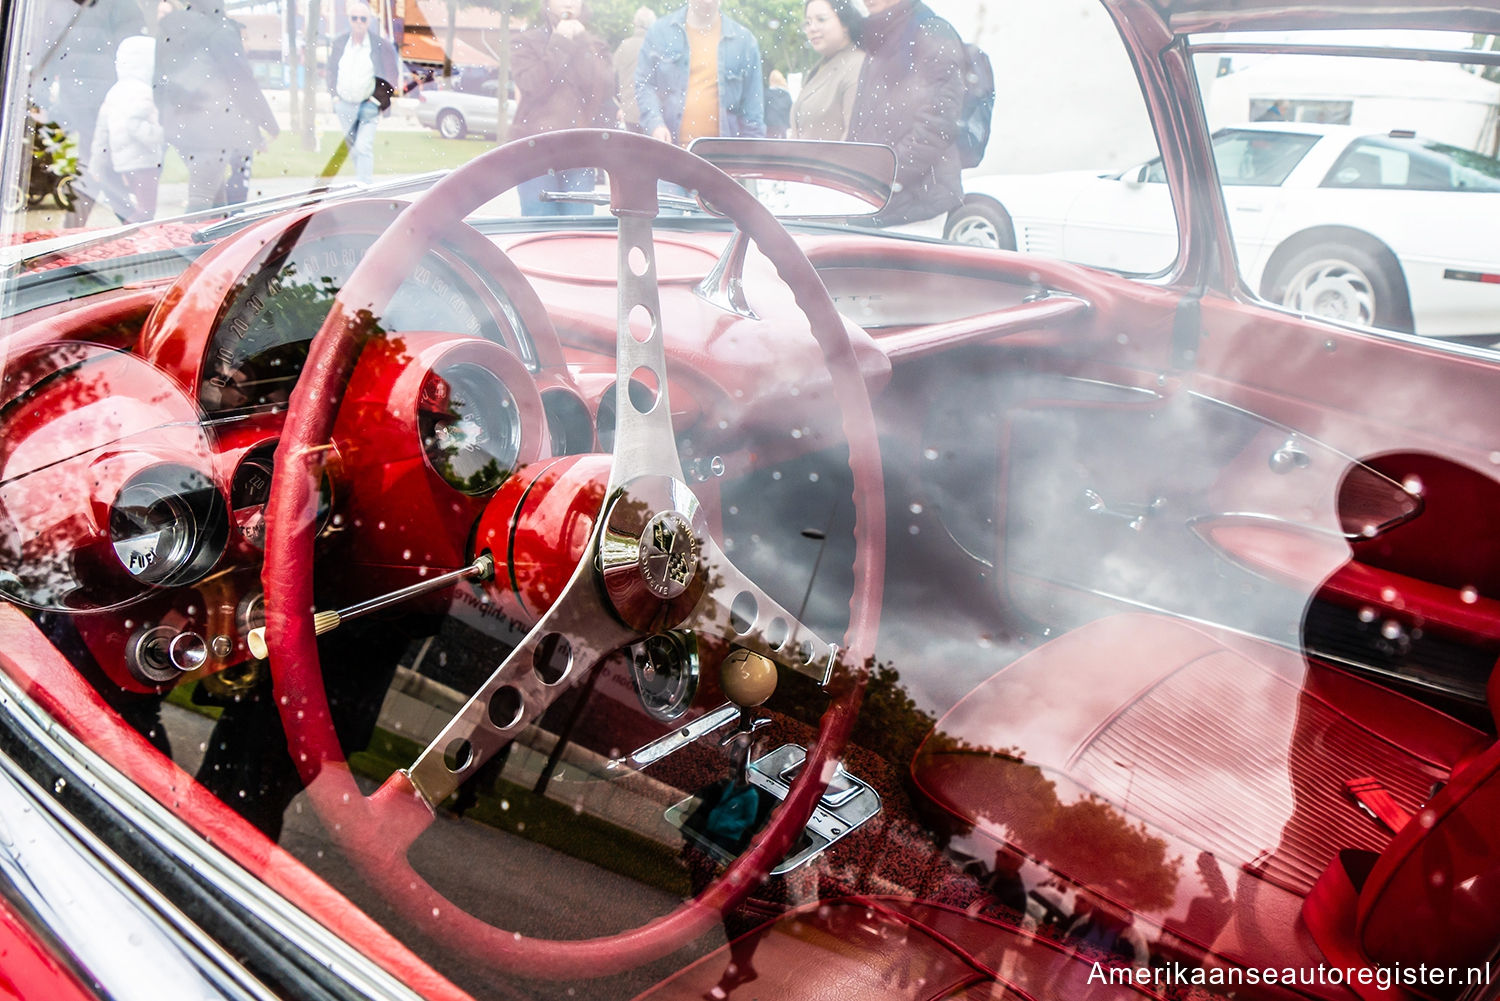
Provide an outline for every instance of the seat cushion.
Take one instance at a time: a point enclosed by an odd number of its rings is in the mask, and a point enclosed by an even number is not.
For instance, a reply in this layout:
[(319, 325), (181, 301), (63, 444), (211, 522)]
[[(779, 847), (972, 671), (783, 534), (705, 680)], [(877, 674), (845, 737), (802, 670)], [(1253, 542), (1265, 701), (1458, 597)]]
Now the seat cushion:
[[(1160, 921), (1206, 947), (1220, 929), (1194, 928), (1190, 910), (1204, 887), (1171, 863), (1196, 849), (1220, 864), (1302, 898), (1342, 848), (1381, 852), (1393, 833), (1359, 808), (1343, 789), (1346, 779), (1371, 776), (1408, 812), (1415, 812), (1458, 762), (1488, 742), (1486, 735), (1421, 704), (1336, 669), (1311, 663), (1296, 651), (1159, 615), (1129, 614), (1098, 620), (1038, 648), (980, 685), (942, 718), (917, 754), (912, 773), (919, 793), (955, 825), (1016, 846), (1068, 880), (1114, 899), (1137, 913), (1155, 911)], [(1240, 878), (1240, 923), (1249, 894)]]

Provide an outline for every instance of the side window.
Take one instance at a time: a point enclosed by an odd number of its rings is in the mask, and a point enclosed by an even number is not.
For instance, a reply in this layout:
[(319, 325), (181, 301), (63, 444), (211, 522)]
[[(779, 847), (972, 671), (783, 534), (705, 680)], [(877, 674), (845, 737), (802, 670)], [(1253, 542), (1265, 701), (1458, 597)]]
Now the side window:
[(1214, 150), (1218, 175), (1223, 184), (1274, 187), (1282, 184), (1317, 141), (1317, 135), (1266, 130), (1226, 130), (1215, 135)]
[(1334, 124), (1349, 124), (1352, 118), (1353, 100), (1326, 100), (1273, 98), (1251, 98), (1249, 119), (1256, 122), (1281, 121), (1312, 122)]
[(1325, 187), (1384, 188), (1453, 192), (1472, 191), (1500, 192), (1500, 161), (1469, 150), (1404, 136), (1395, 138), (1370, 139), (1353, 143), (1335, 163), (1324, 182)]
[(1325, 187), (1355, 187), (1360, 188), (1405, 186), (1410, 174), (1410, 160), (1402, 151), (1378, 149), (1362, 143), (1355, 143), (1337, 161), (1324, 182)]
[[(984, 16), (985, 4), (949, 2), (942, 9), (962, 37), (975, 42), (991, 57), (1000, 98), (994, 108), (991, 140), (981, 165), (963, 172), (964, 204), (948, 217), (944, 235), (950, 240), (1046, 256), (1135, 276), (1167, 271), (1176, 260), (1179, 242), (1173, 200), (1158, 159), (1159, 151), (1135, 70), (1122, 46), (1119, 31), (1103, 5), (1047, 4), (1008, 5), (1005, 17)], [(1068, 45), (1049, 48), (1046, 59), (1037, 58), (1038, 39), (1067, 38)]]
[(1477, 72), (1484, 60), (1465, 58), (1481, 42), (1467, 33), (1430, 31), (1399, 46), (1380, 33), (1352, 30), (1333, 32), (1228, 33), (1190, 38), (1236, 258), (1244, 284), (1269, 304), (1344, 325), (1418, 335), (1443, 342), (1500, 350), (1500, 246), (1492, 236), (1500, 215), (1500, 164), (1493, 84)]

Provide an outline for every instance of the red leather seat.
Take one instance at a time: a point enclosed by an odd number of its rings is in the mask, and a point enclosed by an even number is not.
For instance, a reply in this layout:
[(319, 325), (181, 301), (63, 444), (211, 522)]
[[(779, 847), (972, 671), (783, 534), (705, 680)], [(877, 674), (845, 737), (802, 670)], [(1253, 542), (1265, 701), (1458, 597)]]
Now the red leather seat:
[[(1493, 870), (1500, 839), (1500, 783), (1486, 784), (1499, 766), (1488, 735), (1403, 696), (1338, 669), (1310, 663), (1297, 651), (1156, 615), (1128, 614), (1096, 621), (1040, 647), (981, 684), (943, 718), (918, 752), (912, 771), (918, 791), (954, 829), (991, 842), (1011, 844), (1075, 884), (1126, 908), (1154, 927), (1160, 951), (1251, 966), (1316, 965), (1324, 958), (1300, 916), (1308, 892), (1347, 849), (1381, 858), (1361, 900), (1358, 948), (1351, 956), (1417, 962), (1442, 950), (1393, 947), (1400, 925), (1417, 913), (1429, 914), (1434, 926), (1468, 923), (1470, 952), (1479, 938), (1494, 946), (1500, 925), (1481, 903), (1418, 911), (1430, 866), (1416, 863), (1435, 829), (1410, 825), (1400, 836), (1363, 810), (1344, 784), (1363, 777), (1407, 813), (1421, 815), (1436, 785), (1454, 780), (1430, 806), (1442, 809), (1471, 857), (1457, 868), (1468, 874)], [(1185, 871), (1181, 861), (1198, 856), (1200, 879)], [(1455, 796), (1469, 807), (1449, 810), (1442, 804)], [(1472, 829), (1487, 817), (1488, 831), (1476, 840)], [(1431, 938), (1452, 943), (1440, 930)]]
[[(1015, 927), (948, 907), (899, 898), (873, 897), (822, 902), (791, 911), (693, 964), (638, 997), (635, 1001), (674, 1001), (721, 996), (769, 1001), (857, 1001), (877, 998), (892, 1001), (939, 1001), (1052, 998), (1074, 1001), (1137, 1001), (1152, 996), (1124, 983), (1105, 981), (1089, 958)], [(754, 979), (746, 979), (746, 967), (755, 971)]]

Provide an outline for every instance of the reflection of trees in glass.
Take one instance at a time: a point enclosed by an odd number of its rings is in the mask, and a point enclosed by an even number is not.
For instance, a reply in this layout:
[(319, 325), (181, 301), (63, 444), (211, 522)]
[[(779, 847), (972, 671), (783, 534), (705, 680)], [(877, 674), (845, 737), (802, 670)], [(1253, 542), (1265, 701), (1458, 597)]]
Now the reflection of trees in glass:
[(498, 461), (492, 458), (471, 475), (466, 477), (454, 468), (451, 458), (445, 455), (440, 461), (441, 467), (438, 471), (443, 478), (463, 492), (472, 494), (485, 492), (500, 484), (502, 476), (502, 471)]
[[(1027, 762), (1022, 749), (976, 747), (959, 737), (936, 730), (936, 717), (918, 707), (902, 685), (900, 671), (888, 663), (870, 662), (864, 697), (852, 739), (857, 746), (883, 757), (900, 773), (920, 754), (926, 765), (945, 757), (972, 756), (985, 759), (981, 778), (969, 788), (984, 787), (983, 801), (974, 803), (975, 817), (1043, 865), (1074, 883), (1104, 891), (1136, 910), (1162, 910), (1173, 902), (1182, 863), (1181, 857), (1168, 858), (1168, 843), (1100, 797), (1084, 793), (1066, 803), (1058, 794), (1057, 782), (1036, 765)], [(804, 683), (783, 675), (789, 695), (795, 693), (787, 711), (813, 726), (821, 705)], [(950, 837), (969, 832), (972, 827), (946, 814), (942, 820)]]
[[(262, 273), (244, 282), (226, 300), (236, 305), (221, 321), (210, 348), (210, 362), (200, 391), (204, 407), (213, 412), (286, 403), (305, 364), (313, 338), (329, 314), (340, 288), (337, 279), (327, 274), (300, 278), (296, 263), (288, 263), (267, 277)], [(355, 313), (357, 330), (362, 339), (383, 333), (383, 326), (370, 310), (362, 309)]]
[(1173, 903), (1183, 860), (1180, 856), (1169, 858), (1167, 841), (1152, 834), (1144, 822), (1133, 822), (1113, 805), (1093, 794), (1082, 792), (1069, 803), (1059, 796), (1057, 784), (1041, 767), (1027, 762), (1020, 748), (978, 748), (939, 731), (922, 751), (924, 758), (975, 756), (988, 759), (982, 771), (984, 794), (982, 801), (968, 804), (991, 830), (1003, 830), (1007, 839), (1072, 883), (1098, 889), (1137, 911), (1163, 910)]

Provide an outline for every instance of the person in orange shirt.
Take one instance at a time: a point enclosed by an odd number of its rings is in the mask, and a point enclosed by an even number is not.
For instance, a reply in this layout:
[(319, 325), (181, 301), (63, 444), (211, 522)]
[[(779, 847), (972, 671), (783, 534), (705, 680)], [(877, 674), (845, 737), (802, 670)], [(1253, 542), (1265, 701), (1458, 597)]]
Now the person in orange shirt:
[(686, 6), (659, 19), (647, 33), (636, 66), (636, 91), (642, 130), (661, 140), (685, 146), (704, 136), (764, 137), (764, 88), (760, 51), (754, 36), (745, 26), (721, 14), (720, 0), (689, 0)]

